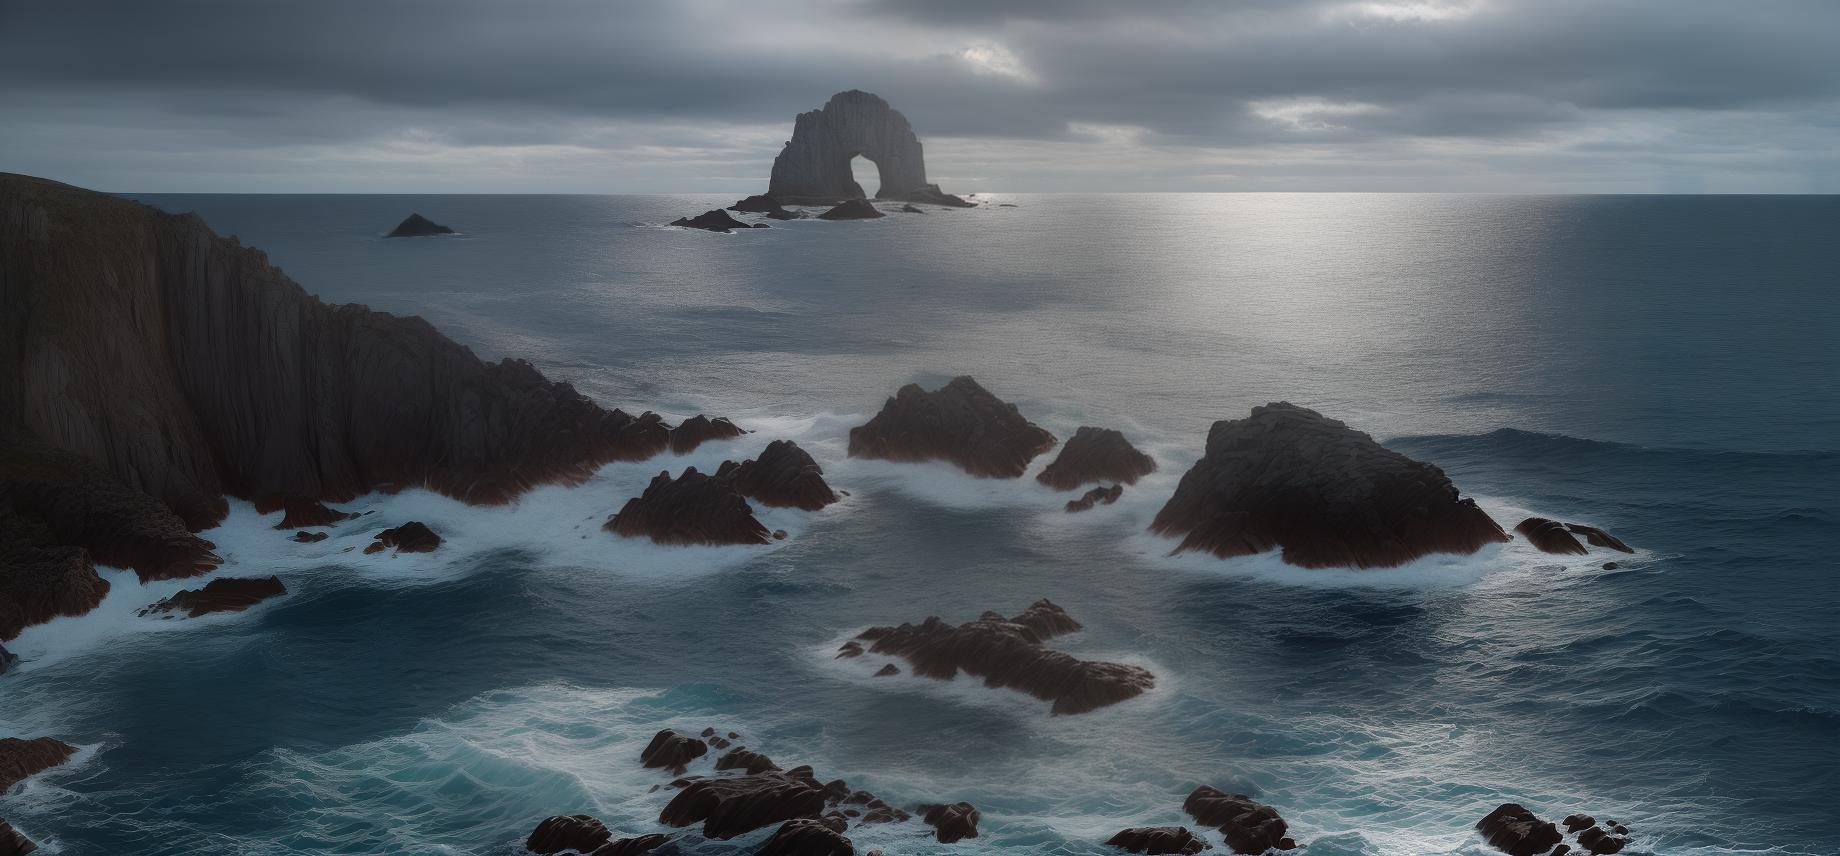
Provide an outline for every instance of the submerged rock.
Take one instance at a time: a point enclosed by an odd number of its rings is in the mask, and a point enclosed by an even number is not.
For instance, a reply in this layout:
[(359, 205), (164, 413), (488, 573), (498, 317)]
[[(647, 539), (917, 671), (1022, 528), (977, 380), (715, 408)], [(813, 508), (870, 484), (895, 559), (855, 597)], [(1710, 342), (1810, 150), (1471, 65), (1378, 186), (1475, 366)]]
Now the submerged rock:
[(1079, 629), (1079, 625), (1051, 602), (1043, 601), (1012, 620), (990, 612), (975, 621), (953, 627), (933, 616), (918, 624), (869, 628), (857, 637), (872, 643), (868, 651), (906, 659), (913, 674), (948, 681), (961, 671), (983, 679), (986, 686), (1015, 688), (1052, 704), (1052, 715), (1083, 713), (1140, 695), (1154, 686), (1155, 677), (1143, 668), (1115, 663), (1081, 660), (1043, 645), (1045, 638)]
[(642, 767), (650, 769), (664, 768), (676, 773), (682, 773), (688, 763), (707, 754), (708, 744), (703, 740), (676, 733), (668, 728), (658, 732), (641, 753)]
[(631, 498), (602, 528), (624, 537), (646, 537), (656, 543), (668, 545), (745, 545), (770, 543), (769, 533), (730, 479), (710, 476), (690, 467), (674, 480), (666, 470), (655, 477), (640, 497)]
[(1563, 836), (1554, 824), (1541, 820), (1530, 811), (1519, 804), (1507, 803), (1499, 806), (1476, 824), (1477, 829), (1490, 846), (1514, 856), (1536, 856), (1544, 854), (1563, 841)]
[(326, 540), (329, 536), (328, 533), (300, 530), (293, 535), (292, 540), (302, 543), (315, 543)]
[(276, 576), (262, 578), (221, 578), (212, 580), (199, 590), (184, 590), (141, 610), (140, 616), (163, 615), (170, 617), (183, 613), (184, 617), (195, 618), (212, 613), (242, 611), (262, 601), (286, 594), (286, 588)]
[(1088, 491), (1078, 499), (1068, 501), (1065, 505), (1065, 511), (1069, 513), (1075, 513), (1089, 510), (1099, 504), (1109, 505), (1114, 503), (1122, 496), (1123, 486), (1115, 484), (1108, 488), (1104, 487), (1094, 488)]
[(1589, 552), (1585, 544), (1579, 542), (1576, 535), (1584, 535), (1587, 543), (1593, 546), (1634, 554), (1634, 550), (1618, 538), (1599, 528), (1581, 524), (1565, 523), (1538, 517), (1529, 517), (1515, 527), (1514, 531), (1524, 537), (1535, 547), (1545, 553), (1568, 555), (1585, 555)]
[(728, 233), (736, 229), (767, 228), (766, 224), (750, 224), (736, 219), (723, 210), (715, 209), (691, 218), (681, 218), (670, 223), (673, 226), (705, 230), (715, 232)]
[(677, 454), (687, 454), (707, 442), (744, 436), (746, 432), (727, 418), (720, 417), (712, 419), (700, 414), (683, 422), (670, 432), (671, 450)]
[(1155, 856), (1166, 854), (1179, 854), (1183, 856), (1191, 856), (1211, 847), (1205, 840), (1195, 835), (1184, 826), (1169, 827), (1141, 827), (1122, 830), (1107, 841), (1108, 845), (1119, 847), (1130, 852)]
[(1281, 549), (1285, 562), (1304, 567), (1393, 567), (1435, 553), (1467, 554), (1509, 538), (1472, 500), (1462, 498), (1442, 470), (1385, 448), (1367, 435), (1311, 410), (1283, 402), (1253, 408), (1248, 419), (1216, 421), (1209, 432), (1206, 455), (1192, 467), (1152, 523), (1151, 532), (1183, 538), (1173, 552), (1203, 550), (1224, 558)]
[(851, 199), (843, 202), (818, 215), (818, 219), (831, 221), (842, 220), (875, 219), (886, 215), (864, 199)]
[(1051, 433), (1025, 419), (1014, 404), (1003, 402), (968, 376), (960, 376), (931, 393), (912, 383), (901, 388), (868, 423), (850, 429), (848, 456), (906, 462), (949, 461), (974, 476), (997, 478), (1021, 477), (1031, 460), (1054, 446), (1056, 439)]
[(853, 842), (838, 829), (820, 819), (800, 818), (787, 821), (781, 825), (757, 852), (755, 856), (854, 856)]
[(980, 812), (969, 803), (961, 801), (953, 804), (923, 806), (921, 810), (924, 822), (935, 828), (937, 842), (949, 844), (968, 838), (978, 838), (977, 824), (980, 818)]
[(1288, 825), (1271, 806), (1261, 804), (1242, 794), (1229, 794), (1204, 785), (1192, 792), (1185, 802), (1183, 809), (1202, 825), (1218, 827), (1229, 849), (1241, 854), (1262, 854), (1272, 849), (1291, 850), (1296, 846), (1286, 835)]
[(776, 770), (738, 777), (692, 779), (662, 810), (659, 821), (668, 826), (683, 827), (702, 822), (702, 833), (706, 838), (726, 839), (774, 824), (798, 818), (818, 818), (826, 808), (823, 790), (813, 781)]
[(903, 213), (918, 213), (925, 214), (926, 212), (912, 204), (903, 204), (899, 210)]
[(1042, 484), (1058, 490), (1071, 490), (1089, 482), (1112, 482), (1129, 485), (1156, 469), (1155, 461), (1135, 448), (1119, 431), (1082, 425), (1062, 447), (1058, 455), (1036, 478)]
[(37, 851), (37, 846), (4, 819), (0, 819), (0, 856), (23, 856)]
[(29, 777), (67, 762), (77, 751), (76, 747), (50, 737), (24, 739), (8, 737), (0, 739), (0, 793), (4, 793), (17, 783)]
[(418, 213), (413, 213), (406, 218), (386, 236), (387, 238), (428, 236), (454, 234), (454, 230), (448, 227), (429, 220)]
[(876, 677), (895, 676), (900, 674), (900, 669), (892, 663), (888, 663), (881, 667), (873, 676)]
[(725, 462), (717, 476), (731, 478), (737, 492), (764, 505), (774, 507), (795, 507), (807, 511), (818, 511), (839, 499), (823, 478), (822, 469), (811, 456), (791, 440), (775, 440), (756, 458), (734, 466)]
[(379, 553), (392, 548), (399, 552), (417, 553), (422, 552), (432, 552), (442, 544), (440, 536), (427, 526), (419, 521), (412, 521), (396, 527), (383, 530), (376, 535), (376, 540), (365, 548), (364, 553), (369, 554)]

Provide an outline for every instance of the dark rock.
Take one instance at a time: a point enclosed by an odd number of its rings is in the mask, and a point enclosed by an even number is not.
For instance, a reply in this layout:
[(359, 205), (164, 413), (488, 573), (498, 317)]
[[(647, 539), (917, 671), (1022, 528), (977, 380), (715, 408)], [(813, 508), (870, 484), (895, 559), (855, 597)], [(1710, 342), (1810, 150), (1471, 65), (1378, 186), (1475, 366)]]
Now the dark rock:
[[(0, 343), (0, 436), (16, 433), (92, 461), (130, 491), (151, 494), (192, 531), (212, 525), (228, 512), (224, 497), (302, 497), (340, 503), (377, 488), (421, 486), (470, 503), (503, 504), (538, 484), (583, 482), (604, 462), (643, 459), (665, 448), (665, 430), (657, 418), (605, 411), (564, 383), (552, 383), (522, 360), (487, 363), (422, 320), (318, 301), (269, 263), (264, 253), (213, 234), (197, 215), (170, 215), (140, 203), (27, 177), (0, 175)], [(98, 544), (62, 541), (88, 550), (98, 564), (112, 564)], [(28, 366), (67, 366), (56, 373)]]
[(1014, 208), (1019, 207), (1018, 205), (1011, 203), (999, 203), (997, 207)]
[(679, 734), (669, 729), (658, 731), (641, 754), (642, 767), (650, 769), (664, 768), (681, 774), (689, 762), (706, 754), (709, 748), (705, 741)]
[(926, 212), (912, 204), (903, 204), (899, 210), (903, 213), (919, 213), (924, 214)]
[(1578, 845), (1595, 856), (1618, 853), (1627, 845), (1627, 839), (1617, 835), (1602, 827), (1592, 826), (1579, 833), (1576, 838)]
[(611, 833), (599, 820), (588, 815), (552, 816), (539, 823), (527, 839), (525, 848), (537, 854), (555, 854), (570, 850), (585, 854), (610, 841)]
[(853, 793), (846, 780), (837, 779), (826, 783), (823, 788), (827, 803), (834, 804), (842, 802)]
[(273, 528), (280, 529), (299, 529), (315, 527), (325, 527), (359, 516), (355, 513), (349, 513), (330, 508), (316, 500), (304, 498), (286, 498), (255, 502), (257, 513), (267, 514), (277, 510), (284, 510), (284, 518)]
[(1579, 524), (1564, 523), (1544, 518), (1530, 517), (1518, 524), (1514, 531), (1526, 538), (1533, 546), (1545, 553), (1567, 555), (1586, 555), (1589, 551), (1584, 544), (1579, 542), (1575, 535), (1583, 535), (1590, 545), (1627, 553), (1635, 552), (1628, 545), (1600, 528)]
[(682, 827), (701, 822), (704, 837), (726, 839), (777, 823), (797, 818), (817, 818), (825, 811), (824, 791), (815, 783), (780, 772), (770, 771), (741, 777), (694, 779), (661, 810), (660, 822), (671, 827)]
[(862, 199), (852, 199), (843, 202), (818, 215), (818, 219), (831, 221), (844, 220), (874, 219), (884, 217), (884, 213), (877, 209), (873, 205)]
[(954, 804), (922, 806), (923, 821), (936, 829), (937, 842), (949, 844), (968, 838), (978, 838), (977, 824), (980, 818), (978, 810), (969, 803), (962, 801)]
[(970, 205), (966, 201), (944, 193), (935, 185), (927, 182), (922, 147), (906, 118), (877, 96), (856, 89), (836, 94), (819, 110), (798, 114), (792, 136), (773, 163), (768, 194), (784, 204), (825, 203), (864, 197), (864, 192), (851, 172), (851, 159), (859, 154), (877, 165), (879, 181), (878, 198), (948, 205)]
[(1205, 840), (1195, 835), (1183, 826), (1171, 827), (1141, 827), (1122, 830), (1105, 843), (1135, 853), (1157, 856), (1161, 854), (1180, 854), (1184, 856), (1191, 856), (1211, 847)]
[(432, 552), (441, 545), (442, 539), (426, 525), (418, 521), (412, 521), (396, 527), (383, 530), (377, 534), (376, 540), (365, 548), (364, 553), (371, 554), (394, 548), (398, 552)]
[(1514, 856), (1535, 856), (1546, 853), (1563, 840), (1563, 836), (1554, 824), (1541, 820), (1519, 804), (1507, 803), (1498, 807), (1477, 823), (1476, 827), (1490, 846)]
[(9, 506), (5, 499), (6, 486), (0, 482), (0, 641), (14, 639), (28, 626), (43, 623), (57, 617), (81, 615), (97, 607), (109, 590), (109, 583), (98, 575), (87, 551), (81, 547), (60, 544), (42, 518), (25, 516), (17, 506)]
[(894, 676), (900, 674), (900, 670), (896, 665), (889, 663), (880, 668), (873, 676), (875, 677)]
[(781, 203), (772, 196), (763, 194), (749, 196), (740, 200), (728, 207), (728, 210), (746, 213), (758, 213), (769, 214), (786, 212)]
[(1068, 501), (1065, 505), (1065, 512), (1074, 513), (1090, 510), (1098, 504), (1113, 505), (1122, 495), (1123, 485), (1114, 485), (1108, 488), (1104, 487), (1097, 487), (1089, 490), (1078, 499)]
[(1251, 555), (1281, 547), (1284, 562), (1304, 567), (1392, 567), (1435, 553), (1467, 554), (1509, 538), (1472, 500), (1463, 499), (1441, 469), (1389, 450), (1341, 422), (1284, 402), (1255, 407), (1247, 419), (1217, 421), (1210, 430), (1206, 454), (1183, 478), (1150, 527), (1154, 533), (1183, 537), (1175, 552), (1202, 550), (1224, 557)]
[(750, 750), (744, 747), (737, 747), (716, 761), (715, 769), (719, 771), (741, 769), (750, 774), (757, 774), (781, 769), (770, 758), (761, 753)]
[(418, 213), (412, 213), (388, 234), (387, 238), (428, 236), (454, 234), (454, 230), (446, 226), (430, 221)]
[(1572, 850), (1571, 845), (1562, 843), (1555, 847), (1548, 856), (1565, 856)]
[(1208, 786), (1199, 786), (1185, 801), (1184, 810), (1202, 824), (1216, 827), (1220, 830), (1229, 849), (1241, 854), (1261, 854), (1272, 849), (1282, 849), (1288, 826), (1273, 807), (1261, 804), (1242, 794), (1229, 794)]
[(1596, 825), (1596, 820), (1588, 815), (1574, 814), (1566, 817), (1562, 822), (1568, 833), (1575, 833)]
[(789, 220), (804, 219), (805, 215), (799, 212), (784, 210), (770, 212), (765, 215), (768, 219), (782, 220)]
[(302, 543), (314, 543), (326, 540), (329, 536), (328, 533), (320, 532), (314, 532), (302, 530), (295, 533), (292, 540)]
[(48, 769), (64, 764), (77, 752), (76, 747), (49, 737), (25, 739), (0, 737), (0, 793), (3, 793), (22, 780)]
[(0, 645), (0, 675), (4, 674), (14, 666), (18, 662), (19, 658), (6, 649), (4, 645)]
[(811, 456), (790, 440), (774, 440), (757, 458), (746, 461), (730, 470), (726, 463), (718, 475), (732, 477), (737, 492), (764, 505), (774, 507), (794, 507), (809, 511), (817, 511), (839, 499), (823, 478), (822, 469)]
[(736, 219), (723, 210), (715, 209), (692, 218), (683, 218), (673, 221), (669, 225), (724, 233), (728, 233), (736, 229), (766, 228), (765, 224), (749, 224)]
[(1081, 426), (1065, 444), (1055, 459), (1036, 477), (1040, 483), (1058, 490), (1071, 490), (1090, 482), (1114, 482), (1129, 485), (1156, 469), (1155, 461), (1132, 446), (1122, 433), (1115, 430)]
[(0, 818), (0, 856), (23, 856), (37, 851), (36, 845), (4, 820)]
[(1033, 632), (1038, 640), (1043, 641), (1059, 636), (1083, 631), (1083, 625), (1073, 618), (1062, 608), (1048, 599), (1042, 598), (1008, 621), (1021, 625)]
[(1014, 620), (991, 614), (955, 627), (931, 616), (920, 624), (868, 628), (858, 638), (872, 641), (870, 652), (906, 658), (914, 675), (950, 680), (961, 671), (983, 679), (986, 686), (1014, 688), (1052, 703), (1053, 715), (1082, 713), (1140, 695), (1154, 686), (1154, 675), (1136, 666), (1083, 660), (1046, 648), (1034, 627), (1061, 626), (1061, 619), (1071, 622), (1058, 608), (1036, 610), (1043, 602)]
[(777, 529), (772, 531), (772, 536), (774, 540), (784, 540), (790, 535), (785, 529)]
[(854, 848), (851, 840), (840, 833), (844, 830), (829, 825), (823, 820), (800, 818), (787, 821), (781, 825), (757, 852), (757, 856), (854, 856)]
[(195, 618), (211, 613), (242, 611), (264, 600), (286, 594), (286, 588), (276, 576), (262, 578), (222, 578), (211, 580), (200, 590), (183, 590), (140, 611), (140, 615), (165, 615), (171, 618), (174, 614), (183, 613), (184, 617)]
[(909, 462), (941, 460), (950, 462), (978, 477), (1013, 478), (1021, 476), (1033, 458), (1054, 446), (1055, 436), (1023, 418), (1015, 405), (1001, 401), (968, 376), (960, 376), (934, 392), (926, 392), (915, 383), (902, 387), (867, 424), (850, 429), (849, 456)]
[(853, 640), (849, 640), (841, 645), (837, 654), (834, 659), (852, 658), (860, 656), (865, 652), (860, 642)]
[(1619, 564), (1614, 561), (1607, 562), (1602, 565), (1602, 570), (1616, 570), (1619, 568)]
[(670, 431), (671, 450), (677, 454), (687, 454), (706, 442), (743, 436), (746, 432), (726, 418), (719, 417), (713, 420), (700, 414), (685, 421)]
[(602, 528), (625, 537), (647, 537), (656, 543), (670, 545), (698, 545), (765, 544), (770, 542), (768, 530), (756, 519), (751, 508), (730, 479), (712, 477), (689, 467), (675, 481), (666, 471), (655, 477), (640, 497), (631, 498), (617, 514), (609, 518)]
[(661, 846), (671, 839), (667, 834), (654, 833), (628, 838), (614, 839), (598, 847), (589, 853), (588, 856), (641, 856)]

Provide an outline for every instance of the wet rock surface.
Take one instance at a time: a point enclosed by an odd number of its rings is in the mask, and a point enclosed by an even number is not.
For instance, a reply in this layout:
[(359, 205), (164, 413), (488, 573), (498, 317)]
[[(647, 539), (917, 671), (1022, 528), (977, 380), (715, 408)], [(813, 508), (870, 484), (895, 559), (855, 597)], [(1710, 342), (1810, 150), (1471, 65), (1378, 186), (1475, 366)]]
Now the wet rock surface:
[(901, 388), (870, 421), (849, 431), (849, 456), (906, 462), (945, 461), (954, 464), (974, 476), (1013, 479), (1022, 475), (1031, 460), (1054, 446), (1056, 439), (1051, 433), (1025, 419), (1015, 405), (1003, 402), (968, 376), (958, 377), (931, 393), (912, 383)]
[(1273, 807), (1261, 804), (1242, 794), (1227, 793), (1208, 786), (1199, 786), (1185, 801), (1183, 809), (1201, 824), (1218, 828), (1230, 850), (1242, 854), (1261, 854), (1273, 849), (1288, 850), (1297, 846), (1286, 836), (1287, 824)]
[(935, 828), (935, 835), (937, 842), (951, 844), (967, 838), (978, 838), (977, 824), (980, 818), (980, 812), (969, 803), (961, 801), (956, 803), (922, 806), (922, 818), (926, 824)]
[(427, 526), (419, 521), (410, 521), (399, 526), (383, 530), (377, 534), (374, 542), (366, 547), (363, 552), (367, 554), (373, 554), (393, 549), (398, 552), (416, 553), (431, 552), (438, 548), (442, 542), (440, 536)]
[(703, 740), (681, 734), (665, 728), (657, 733), (641, 754), (642, 767), (650, 769), (662, 768), (681, 774), (687, 764), (707, 753), (709, 745)]
[(430, 236), (454, 234), (454, 230), (446, 226), (434, 222), (417, 213), (412, 213), (387, 234), (386, 238)]
[(738, 229), (767, 228), (765, 224), (751, 224), (738, 220), (724, 210), (714, 209), (693, 217), (680, 218), (670, 223), (671, 226), (689, 228), (722, 233), (728, 233)]
[(65, 763), (77, 752), (76, 747), (50, 737), (25, 739), (9, 737), (0, 739), (0, 792), (4, 792), (24, 779)]
[(854, 199), (842, 202), (818, 215), (817, 219), (830, 221), (847, 220), (874, 219), (884, 217), (884, 213), (865, 200)]
[(222, 578), (212, 580), (201, 589), (181, 591), (140, 611), (143, 616), (153, 615), (195, 618), (212, 613), (242, 611), (262, 601), (286, 594), (286, 588), (276, 576), (259, 578)]
[(701, 778), (690, 781), (662, 810), (659, 821), (667, 826), (680, 827), (701, 823), (703, 835), (708, 838), (727, 839), (757, 829), (796, 818), (816, 818), (824, 812), (826, 805), (823, 790), (813, 781), (777, 770), (746, 776)]
[(610, 840), (612, 834), (599, 820), (589, 815), (582, 814), (569, 816), (552, 816), (539, 823), (526, 840), (525, 849), (538, 854), (555, 854), (571, 850), (586, 854)]
[(1156, 463), (1152, 458), (1136, 449), (1119, 431), (1082, 425), (1062, 447), (1055, 459), (1036, 477), (1039, 482), (1056, 490), (1071, 490), (1092, 482), (1112, 482), (1127, 485), (1134, 484), (1141, 477), (1155, 471)]
[(904, 658), (915, 675), (950, 681), (961, 671), (980, 679), (991, 688), (1012, 688), (1052, 703), (1053, 715), (1083, 713), (1140, 695), (1154, 687), (1155, 676), (1140, 667), (1108, 662), (1085, 661), (1042, 645), (1046, 638), (1079, 629), (1079, 624), (1050, 602), (1041, 601), (1011, 620), (989, 612), (975, 621), (953, 626), (933, 616), (918, 624), (869, 628), (856, 638), (870, 643), (869, 652)]
[(671, 450), (677, 454), (687, 454), (707, 442), (744, 436), (746, 432), (727, 418), (720, 417), (712, 419), (700, 414), (683, 422), (670, 432)]
[(736, 490), (733, 480), (704, 474), (691, 467), (674, 480), (666, 470), (655, 477), (640, 496), (631, 499), (602, 526), (607, 531), (626, 537), (645, 537), (656, 543), (668, 545), (748, 545), (770, 543), (769, 531), (754, 515), (746, 499)]
[(0, 819), (0, 856), (22, 856), (38, 851), (36, 845), (4, 819)]
[(822, 820), (801, 818), (787, 821), (781, 825), (757, 852), (757, 856), (854, 856), (854, 846), (852, 840), (842, 834), (843, 830), (834, 828)]
[(1476, 828), (1489, 845), (1513, 856), (1537, 856), (1548, 852), (1563, 841), (1563, 836), (1554, 824), (1540, 819), (1520, 804), (1508, 803), (1499, 806), (1477, 823)]
[(1123, 494), (1123, 485), (1113, 485), (1109, 487), (1099, 487), (1091, 489), (1077, 499), (1068, 501), (1065, 505), (1065, 511), (1069, 513), (1076, 513), (1090, 510), (1100, 504), (1109, 505), (1115, 503)]
[(731, 479), (737, 492), (766, 506), (799, 508), (806, 511), (817, 511), (837, 501), (837, 496), (823, 478), (823, 470), (811, 456), (792, 441), (776, 440), (768, 445), (757, 458), (734, 465), (725, 462), (717, 475)]
[(1433, 553), (1468, 554), (1509, 537), (1470, 499), (1463, 499), (1442, 470), (1385, 448), (1367, 435), (1311, 410), (1282, 402), (1254, 408), (1248, 419), (1216, 421), (1209, 433), (1206, 455), (1192, 467), (1152, 523), (1152, 532), (1183, 538), (1173, 552), (1206, 551), (1224, 558), (1281, 550), (1285, 562), (1304, 567), (1390, 568)]
[(1184, 856), (1193, 856), (1203, 850), (1211, 849), (1211, 845), (1184, 827), (1179, 826), (1167, 827), (1143, 827), (1124, 829), (1105, 842), (1130, 852), (1155, 856), (1163, 854), (1180, 854)]
[[(1582, 524), (1566, 523), (1538, 517), (1531, 517), (1524, 520), (1515, 527), (1514, 532), (1525, 538), (1535, 547), (1545, 553), (1565, 555), (1585, 555), (1590, 552), (1586, 545), (1632, 554), (1634, 550), (1621, 540), (1602, 529)], [(1584, 535), (1585, 540), (1582, 544), (1577, 538)]]

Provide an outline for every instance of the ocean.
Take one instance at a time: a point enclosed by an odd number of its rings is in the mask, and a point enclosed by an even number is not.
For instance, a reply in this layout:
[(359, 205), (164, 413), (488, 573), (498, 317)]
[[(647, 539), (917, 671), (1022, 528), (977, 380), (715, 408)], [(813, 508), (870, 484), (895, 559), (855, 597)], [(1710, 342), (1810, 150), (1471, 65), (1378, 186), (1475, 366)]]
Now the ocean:
[[(1199, 783), (1249, 793), (1279, 809), (1309, 856), (1490, 854), (1470, 827), (1498, 803), (1517, 800), (1551, 820), (1579, 810), (1631, 826), (1633, 854), (1840, 854), (1840, 292), (1840, 197), (1632, 197), (1307, 194), (984, 194), (985, 207), (839, 223), (803, 220), (723, 236), (662, 225), (734, 201), (735, 196), (136, 196), (254, 244), (323, 299), (421, 315), (487, 359), (520, 355), (610, 407), (727, 415), (755, 433), (684, 456), (609, 466), (584, 486), (542, 488), (508, 508), (471, 508), (417, 490), (349, 504), (373, 514), (318, 544), (296, 544), (245, 503), (212, 532), (232, 575), (280, 574), (291, 594), (245, 613), (169, 622), (133, 614), (188, 581), (139, 585), (125, 572), (96, 613), (32, 628), (9, 646), (24, 662), (0, 679), (0, 735), (52, 735), (84, 747), (77, 761), (0, 797), (0, 813), (55, 854), (513, 854), (542, 817), (587, 812), (624, 836), (656, 831), (669, 774), (639, 769), (638, 751), (659, 728), (733, 730), (786, 767), (805, 762), (902, 805), (969, 800), (984, 814), (978, 840), (941, 846), (919, 822), (851, 828), (859, 853), (1112, 854), (1102, 841), (1126, 826), (1187, 823), (1182, 798)], [(1209, 424), (1279, 399), (1315, 408), (1443, 469), (1506, 528), (1531, 514), (1603, 526), (1638, 549), (1618, 562), (1542, 555), (1522, 543), (1380, 571), (1303, 570), (1266, 558), (1176, 557), (1144, 528), (1202, 448)], [(1117, 504), (1074, 516), (1035, 481), (978, 481), (948, 467), (846, 459), (847, 432), (908, 381), (931, 386), (967, 373), (1064, 439), (1084, 424), (1120, 428), (1160, 465)], [(832, 660), (835, 645), (868, 625), (1017, 611), (1046, 596), (1087, 625), (1055, 648), (1149, 667), (1159, 679), (1152, 693), (1087, 715), (1049, 717), (1046, 703), (972, 682), (870, 677), (877, 660)], [(760, 548), (666, 548), (616, 539), (598, 525), (658, 472), (752, 456), (772, 438), (795, 438), (851, 496), (820, 513), (767, 509), (762, 520), (791, 537)], [(410, 518), (448, 538), (437, 553), (393, 558), (340, 552)], [(382, 240), (411, 211), (460, 230), (454, 237)], [(750, 853), (767, 830), (727, 842), (683, 841), (683, 854)]]

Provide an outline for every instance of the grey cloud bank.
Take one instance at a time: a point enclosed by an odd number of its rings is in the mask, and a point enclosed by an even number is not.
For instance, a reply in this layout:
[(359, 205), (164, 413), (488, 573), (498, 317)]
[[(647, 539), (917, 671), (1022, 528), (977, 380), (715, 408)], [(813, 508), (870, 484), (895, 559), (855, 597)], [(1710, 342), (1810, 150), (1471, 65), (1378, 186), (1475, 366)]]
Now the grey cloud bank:
[(880, 93), (915, 123), (935, 179), (962, 190), (1449, 190), (1523, 192), (1840, 192), (1840, 5), (1832, 2), (1336, 0), (1147, 3), (822, 0), (764, 3), (109, 3), (0, 1), (0, 168), (113, 190), (287, 192), (758, 192), (795, 115), (850, 87)]

